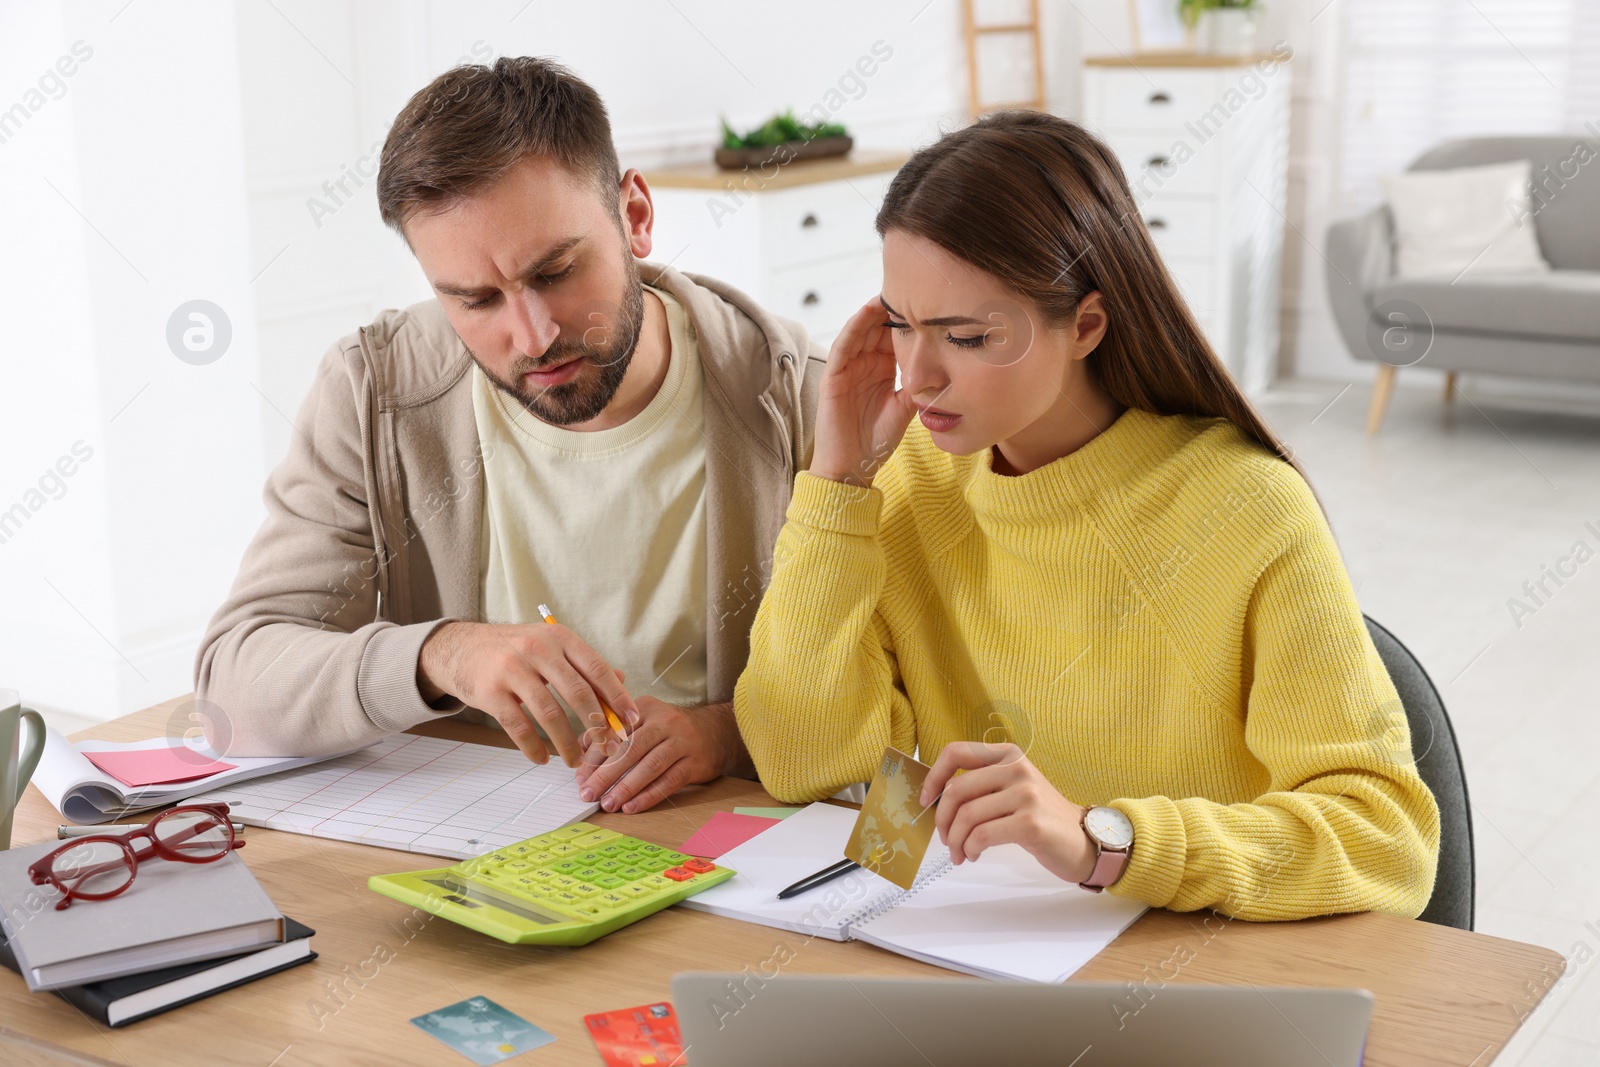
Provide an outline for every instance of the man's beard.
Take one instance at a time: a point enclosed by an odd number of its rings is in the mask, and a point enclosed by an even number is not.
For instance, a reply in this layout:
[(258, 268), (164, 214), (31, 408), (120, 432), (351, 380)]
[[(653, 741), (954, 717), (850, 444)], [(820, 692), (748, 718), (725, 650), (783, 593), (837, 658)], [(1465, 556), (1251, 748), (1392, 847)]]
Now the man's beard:
[[(595, 328), (588, 322), (594, 315), (606, 313), (597, 309), (586, 310), (578, 327), (582, 332), (578, 338), (557, 338), (540, 357), (518, 356), (510, 366), (511, 382), (500, 379), (472, 353), (472, 357), (489, 380), (544, 423), (565, 426), (586, 422), (598, 416), (614, 397), (624, 379), (641, 334), (644, 316), (643, 293), (638, 265), (629, 254), (626, 258), (628, 277), (621, 306), (605, 309), (616, 313), (608, 343), (600, 346), (583, 339)], [(521, 384), (528, 373), (558, 366), (579, 357), (587, 363), (573, 379), (548, 388), (530, 390)]]

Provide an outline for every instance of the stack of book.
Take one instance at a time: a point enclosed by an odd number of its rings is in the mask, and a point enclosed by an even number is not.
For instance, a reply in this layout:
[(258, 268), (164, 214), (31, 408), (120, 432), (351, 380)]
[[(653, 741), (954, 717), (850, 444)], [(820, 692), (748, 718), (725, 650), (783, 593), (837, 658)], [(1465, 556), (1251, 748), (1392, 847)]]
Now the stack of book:
[(55, 909), (61, 894), (52, 886), (35, 886), (26, 869), (61, 843), (51, 842), (0, 851), (0, 963), (21, 975), (32, 992), (51, 991), (110, 1026), (124, 1025), (316, 958), (310, 942), (313, 931), (280, 913), (236, 851), (213, 863), (193, 864), (156, 859), (140, 862), (134, 882), (121, 894), (106, 900), (74, 900), (66, 910)]

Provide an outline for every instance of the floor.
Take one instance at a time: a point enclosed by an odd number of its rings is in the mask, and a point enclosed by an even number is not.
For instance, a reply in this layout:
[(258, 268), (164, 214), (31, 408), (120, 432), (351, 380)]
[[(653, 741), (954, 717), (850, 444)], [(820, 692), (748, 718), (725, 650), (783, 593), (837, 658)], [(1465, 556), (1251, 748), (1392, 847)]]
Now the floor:
[(1600, 411), (1529, 409), (1483, 394), (1470, 381), (1449, 407), (1436, 390), (1399, 389), (1379, 437), (1364, 434), (1367, 388), (1297, 383), (1272, 391), (1259, 405), (1301, 459), (1329, 514), (1364, 611), (1397, 634), (1419, 657), (1441, 692), (1460, 740), (1473, 810), (1477, 864), (1477, 931), (1552, 947), (1568, 958), (1568, 970), (1496, 1063), (1550, 1067), (1600, 1063), (1600, 826), (1600, 713)]

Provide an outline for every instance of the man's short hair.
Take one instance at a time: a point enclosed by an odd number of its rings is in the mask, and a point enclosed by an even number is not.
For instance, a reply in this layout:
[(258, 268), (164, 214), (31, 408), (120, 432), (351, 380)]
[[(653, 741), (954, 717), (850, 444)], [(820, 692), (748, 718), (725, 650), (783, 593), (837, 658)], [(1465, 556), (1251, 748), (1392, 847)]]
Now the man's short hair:
[(548, 155), (581, 179), (591, 180), (608, 204), (617, 196), (621, 176), (605, 106), (595, 90), (566, 67), (540, 56), (497, 58), (493, 65), (460, 65), (440, 75), (410, 99), (396, 119), (384, 142), (376, 188), (380, 215), (386, 224), (404, 237), (403, 223), (420, 211), (443, 210), (489, 186), (527, 156)]

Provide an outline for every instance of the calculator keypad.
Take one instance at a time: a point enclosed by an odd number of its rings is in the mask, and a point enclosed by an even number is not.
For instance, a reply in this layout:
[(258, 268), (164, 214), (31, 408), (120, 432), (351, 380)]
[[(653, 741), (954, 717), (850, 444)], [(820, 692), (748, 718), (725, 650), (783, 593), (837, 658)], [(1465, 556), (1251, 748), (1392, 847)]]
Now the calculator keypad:
[(585, 823), (578, 823), (491, 852), (456, 865), (452, 870), (499, 893), (554, 913), (568, 915), (576, 922), (599, 923), (622, 911), (646, 908), (653, 899), (680, 892), (688, 885), (723, 870), (713, 863)]

